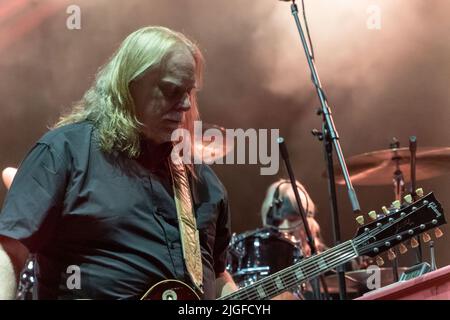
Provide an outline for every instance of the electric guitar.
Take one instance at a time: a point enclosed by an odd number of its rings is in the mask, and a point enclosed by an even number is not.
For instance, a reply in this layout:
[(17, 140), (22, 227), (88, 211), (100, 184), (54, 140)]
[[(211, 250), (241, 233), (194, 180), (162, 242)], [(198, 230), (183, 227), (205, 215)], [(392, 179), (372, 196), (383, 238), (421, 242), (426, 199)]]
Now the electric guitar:
[[(433, 193), (428, 194), (413, 202), (410, 196), (406, 197), (405, 203), (394, 202), (391, 210), (384, 209), (381, 215), (373, 211), (368, 214), (373, 221), (364, 225), (363, 216), (358, 216), (357, 221), (362, 225), (358, 230), (354, 238), (340, 244), (321, 253), (305, 259), (293, 265), (255, 282), (235, 292), (220, 298), (219, 300), (258, 300), (269, 299), (295, 286), (354, 259), (362, 254), (380, 259), (379, 254), (385, 251), (389, 250), (388, 258), (392, 259), (396, 257), (393, 247), (400, 244), (400, 251), (404, 253), (404, 241), (412, 238), (434, 227), (436, 237), (440, 237), (442, 233), (438, 227), (446, 222), (441, 204), (437, 201)], [(164, 280), (154, 285), (143, 295), (142, 300), (200, 300), (199, 296), (189, 285), (177, 280)], [(430, 241), (430, 236), (426, 233), (422, 236), (425, 242)]]

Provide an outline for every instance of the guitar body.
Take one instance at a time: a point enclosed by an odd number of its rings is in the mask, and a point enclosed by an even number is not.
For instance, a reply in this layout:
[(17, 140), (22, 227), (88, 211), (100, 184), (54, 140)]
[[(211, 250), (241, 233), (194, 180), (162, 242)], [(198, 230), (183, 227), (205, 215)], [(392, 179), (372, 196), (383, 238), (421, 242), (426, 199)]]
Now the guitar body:
[(194, 290), (184, 283), (180, 281), (176, 280), (165, 280), (160, 282), (159, 282), (153, 286), (142, 296), (141, 300), (200, 300), (200, 298)]

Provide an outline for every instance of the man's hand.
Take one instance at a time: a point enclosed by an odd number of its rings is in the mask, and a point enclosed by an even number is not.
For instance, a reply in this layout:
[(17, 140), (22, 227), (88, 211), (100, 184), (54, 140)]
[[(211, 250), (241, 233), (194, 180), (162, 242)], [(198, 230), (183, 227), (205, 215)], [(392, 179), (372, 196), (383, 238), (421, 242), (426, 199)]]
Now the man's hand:
[(238, 288), (230, 274), (226, 271), (222, 272), (224, 273), (220, 273), (216, 279), (216, 297), (218, 298), (229, 294), (238, 290)]
[(25, 263), (28, 256), (28, 250), (19, 241), (5, 237), (0, 236), (0, 300), (10, 299), (14, 299), (16, 294), (18, 280), (18, 277)]

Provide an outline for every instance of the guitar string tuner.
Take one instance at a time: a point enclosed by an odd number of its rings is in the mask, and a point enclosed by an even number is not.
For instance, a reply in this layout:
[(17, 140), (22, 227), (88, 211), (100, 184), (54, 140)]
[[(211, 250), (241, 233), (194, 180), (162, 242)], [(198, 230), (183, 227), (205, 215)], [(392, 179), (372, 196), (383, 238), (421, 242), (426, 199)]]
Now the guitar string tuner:
[(397, 257), (395, 252), (392, 248), (388, 250), (388, 258), (391, 262), (393, 260)]
[(430, 235), (426, 232), (422, 234), (422, 238), (423, 242), (427, 243), (427, 241), (428, 243), (431, 239)]
[(443, 234), (442, 230), (438, 227), (437, 226), (434, 230), (435, 237), (438, 238), (442, 237), (443, 235)]
[(377, 216), (377, 214), (375, 210), (373, 210), (369, 212), (368, 215), (368, 216), (371, 218), (369, 219), (376, 220)]
[(415, 192), (418, 197), (423, 197), (424, 193), (423, 189), (421, 188), (417, 188)]
[(377, 256), (376, 259), (376, 264), (380, 267), (384, 265), (384, 261), (382, 257), (381, 256)]
[(357, 215), (356, 220), (359, 225), (364, 225), (364, 218), (361, 214), (360, 216), (358, 216)]
[(411, 241), (411, 247), (414, 248), (418, 247), (419, 245), (418, 241), (414, 238), (412, 238)]
[(408, 250), (406, 246), (402, 243), (399, 245), (399, 250), (400, 254), (405, 254)]
[(394, 200), (396, 201), (392, 202), (392, 207), (396, 209), (400, 209), (401, 205), (401, 202), (398, 200)]
[(404, 200), (407, 204), (411, 204), (413, 201), (412, 195), (410, 194), (408, 194), (404, 196)]

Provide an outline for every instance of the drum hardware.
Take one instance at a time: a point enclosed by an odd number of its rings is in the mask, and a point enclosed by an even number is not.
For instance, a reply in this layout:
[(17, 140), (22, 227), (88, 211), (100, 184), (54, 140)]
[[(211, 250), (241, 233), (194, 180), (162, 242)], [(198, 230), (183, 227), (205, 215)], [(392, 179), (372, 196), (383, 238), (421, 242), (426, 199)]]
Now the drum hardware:
[[(285, 164), (290, 180), (293, 192), (295, 196), (296, 202), (303, 225), (305, 231), (307, 244), (309, 245), (312, 256), (318, 253), (317, 247), (313, 238), (309, 224), (307, 220), (307, 214), (303, 205), (299, 194), (295, 176), (289, 159), (289, 156), (286, 144), (283, 138), (279, 137), (277, 142), (278, 142), (280, 153)], [(318, 276), (320, 282), (315, 279), (311, 279), (314, 283), (313, 287), (315, 296), (317, 300), (321, 300), (322, 296), (320, 292), (320, 283), (321, 283), (323, 287), (325, 292), (326, 298), (328, 301), (328, 294), (327, 285), (322, 274)], [(280, 183), (275, 191), (278, 191)], [(274, 201), (279, 201), (275, 197)], [(343, 288), (343, 292), (345, 292), (345, 288)]]
[[(322, 118), (322, 127), (321, 131), (313, 129), (313, 133), (323, 145), (323, 149), (325, 157), (327, 170), (329, 196), (331, 208), (331, 219), (333, 226), (333, 244), (338, 245), (341, 241), (340, 224), (339, 219), (337, 199), (337, 192), (335, 182), (333, 160), (333, 150), (338, 160), (338, 164), (347, 187), (347, 192), (352, 208), (353, 213), (359, 214), (361, 210), (357, 196), (352, 184), (343, 152), (341, 146), (340, 139), (332, 114), (325, 91), (322, 86), (316, 67), (313, 46), (309, 30), (304, 2), (302, 1), (303, 20), (306, 32), (304, 32), (303, 27), (298, 14), (299, 10), (294, 0), (289, 7), (293, 17), (300, 37), (301, 42), (311, 74), (311, 80), (318, 97), (320, 103), (320, 107), (316, 114)], [(345, 276), (344, 269), (338, 268), (340, 288), (340, 300), (346, 300)], [(321, 277), (322, 285), (327, 287), (323, 277)]]
[(433, 271), (437, 270), (435, 255), (434, 245), (434, 241), (430, 241), (429, 245), (430, 247), (430, 254), (431, 264), (430, 268), (432, 272)]
[(277, 231), (271, 228), (263, 228), (233, 235), (228, 248), (227, 266), (227, 270), (232, 276), (237, 285), (242, 288), (278, 271), (286, 268), (301, 260), (303, 257), (301, 249), (299, 245), (289, 240)]
[(35, 288), (37, 280), (36, 275), (36, 254), (30, 254), (27, 260), (23, 269), (20, 274), (17, 291), (16, 292), (16, 300), (33, 300), (37, 299), (37, 289)]

